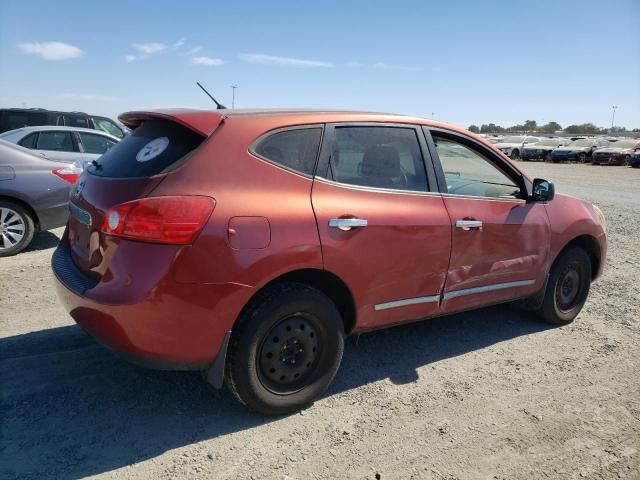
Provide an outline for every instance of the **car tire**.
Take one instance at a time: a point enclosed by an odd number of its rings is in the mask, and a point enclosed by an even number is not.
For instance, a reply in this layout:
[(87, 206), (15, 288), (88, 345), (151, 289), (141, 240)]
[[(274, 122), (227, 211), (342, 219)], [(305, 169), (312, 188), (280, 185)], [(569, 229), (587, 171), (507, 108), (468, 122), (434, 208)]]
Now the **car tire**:
[(585, 163), (586, 161), (586, 154), (582, 152), (581, 152), (577, 154), (576, 158), (579, 163)]
[(27, 247), (32, 240), (35, 232), (35, 226), (33, 218), (27, 209), (22, 204), (7, 200), (0, 200), (0, 257), (5, 257), (15, 255)]
[(344, 336), (342, 318), (335, 304), (324, 294), (318, 290), (300, 283), (287, 282), (270, 287), (252, 302), (239, 319), (239, 326), (232, 334), (225, 370), (225, 380), (228, 387), (238, 400), (252, 410), (264, 415), (280, 415), (294, 412), (309, 406), (331, 383), (340, 365), (344, 348)]
[(548, 323), (556, 325), (566, 325), (572, 322), (579, 313), (584, 305), (588, 296), (592, 277), (591, 262), (589, 256), (582, 248), (569, 246), (559, 255), (551, 268), (542, 304), (536, 312), (539, 318)]
[(548, 152), (545, 157), (544, 161), (547, 162), (551, 162), (553, 161), (553, 157), (551, 152)]
[(520, 151), (517, 149), (513, 149), (509, 157), (513, 160), (518, 160), (522, 157), (520, 157)]
[(630, 155), (626, 155), (624, 158), (624, 162), (623, 165), (628, 166), (630, 166), (631, 158), (631, 156)]

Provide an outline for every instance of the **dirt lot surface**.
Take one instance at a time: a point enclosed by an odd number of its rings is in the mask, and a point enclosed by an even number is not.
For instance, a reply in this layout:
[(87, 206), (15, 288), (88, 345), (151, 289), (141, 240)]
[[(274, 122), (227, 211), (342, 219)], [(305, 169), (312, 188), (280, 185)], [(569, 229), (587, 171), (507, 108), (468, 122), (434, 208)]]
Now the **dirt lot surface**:
[(503, 306), (363, 335), (357, 345), (347, 343), (343, 364), (331, 389), (311, 409), (288, 417), (268, 418), (253, 415), (237, 404), (227, 390), (216, 391), (203, 384), (198, 374), (147, 371), (120, 361), (83, 334), (57, 303), (48, 262), (61, 230), (40, 235), (31, 251), (0, 261), (0, 478), (74, 478), (90, 476), (109, 478), (310, 478), (561, 479), (640, 478), (640, 169), (550, 164), (523, 164), (531, 174), (556, 181), (557, 190), (592, 200), (603, 208), (609, 223), (609, 256), (604, 278), (594, 284), (589, 301), (577, 320), (566, 328), (549, 328), (527, 313)]

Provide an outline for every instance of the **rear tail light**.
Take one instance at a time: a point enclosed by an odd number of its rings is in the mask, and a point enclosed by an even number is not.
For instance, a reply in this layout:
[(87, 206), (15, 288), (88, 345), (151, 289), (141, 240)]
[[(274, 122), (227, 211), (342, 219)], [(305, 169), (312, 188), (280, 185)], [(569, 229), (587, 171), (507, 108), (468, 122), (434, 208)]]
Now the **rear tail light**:
[(52, 170), (52, 173), (63, 180), (71, 184), (75, 184), (79, 177), (82, 173), (83, 169), (77, 165), (73, 164), (65, 167)]
[(102, 227), (102, 232), (109, 235), (146, 242), (183, 245), (192, 243), (197, 235), (201, 231), (214, 209), (216, 201), (211, 198), (199, 196), (164, 196), (147, 198), (123, 203), (106, 211)]

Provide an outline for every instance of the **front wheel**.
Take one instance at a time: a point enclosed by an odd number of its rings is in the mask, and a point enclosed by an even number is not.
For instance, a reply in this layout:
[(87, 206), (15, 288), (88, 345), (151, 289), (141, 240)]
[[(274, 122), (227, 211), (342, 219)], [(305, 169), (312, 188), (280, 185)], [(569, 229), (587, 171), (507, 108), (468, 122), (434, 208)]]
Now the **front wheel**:
[(545, 157), (545, 161), (547, 162), (551, 162), (553, 161), (553, 157), (551, 152), (548, 152)]
[(35, 231), (34, 222), (28, 211), (21, 204), (6, 200), (0, 200), (0, 257), (10, 256), (18, 253), (28, 246), (32, 239)]
[(576, 158), (579, 163), (585, 163), (586, 161), (586, 154), (582, 152), (578, 153)]
[(287, 282), (269, 288), (255, 300), (240, 319), (239, 328), (233, 333), (226, 365), (225, 378), (227, 385), (239, 401), (258, 413), (269, 415), (278, 415), (294, 412), (311, 404), (326, 389), (333, 379), (341, 362), (344, 346), (342, 319), (336, 305), (322, 292), (303, 284)]
[(515, 150), (512, 150), (510, 157), (513, 160), (519, 160), (520, 158), (520, 151), (517, 149), (513, 149)]
[(589, 292), (592, 275), (590, 258), (586, 252), (581, 248), (570, 246), (558, 256), (551, 269), (543, 301), (541, 306), (536, 313), (545, 322), (557, 325), (565, 325), (571, 323), (580, 312), (586, 301)]

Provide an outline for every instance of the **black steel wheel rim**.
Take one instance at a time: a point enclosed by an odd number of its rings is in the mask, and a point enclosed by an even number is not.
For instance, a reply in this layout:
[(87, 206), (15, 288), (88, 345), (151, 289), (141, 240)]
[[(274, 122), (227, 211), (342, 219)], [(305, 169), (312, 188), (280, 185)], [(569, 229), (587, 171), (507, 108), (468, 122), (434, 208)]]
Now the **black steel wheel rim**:
[(567, 312), (571, 310), (579, 303), (582, 281), (582, 274), (576, 265), (568, 265), (562, 272), (557, 281), (555, 295), (556, 293), (556, 305), (561, 312)]
[(282, 319), (276, 323), (263, 338), (257, 353), (257, 369), (259, 378), (264, 387), (276, 394), (289, 394), (297, 392), (312, 381), (316, 374), (322, 361), (325, 339), (324, 330), (320, 327), (318, 319), (309, 314), (299, 312)]

